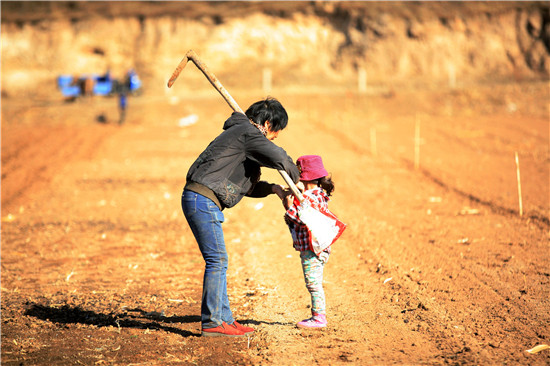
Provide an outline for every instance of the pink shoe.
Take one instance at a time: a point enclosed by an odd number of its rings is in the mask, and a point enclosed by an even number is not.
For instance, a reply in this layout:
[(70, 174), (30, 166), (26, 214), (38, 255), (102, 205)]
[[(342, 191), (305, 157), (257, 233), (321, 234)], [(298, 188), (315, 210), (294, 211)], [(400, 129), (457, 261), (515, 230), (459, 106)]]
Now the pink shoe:
[(326, 314), (314, 314), (311, 318), (300, 321), (297, 325), (298, 328), (308, 329), (312, 329), (323, 328), (327, 326)]

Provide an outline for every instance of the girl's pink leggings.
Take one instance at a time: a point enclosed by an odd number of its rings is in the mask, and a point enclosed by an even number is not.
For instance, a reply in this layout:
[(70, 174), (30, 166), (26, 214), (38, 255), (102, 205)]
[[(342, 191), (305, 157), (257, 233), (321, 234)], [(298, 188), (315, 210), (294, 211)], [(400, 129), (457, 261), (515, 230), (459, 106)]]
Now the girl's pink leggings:
[(325, 263), (328, 262), (329, 254), (325, 252), (322, 252), (319, 257), (312, 251), (309, 250), (300, 252), (301, 261), (305, 280), (306, 286), (311, 295), (312, 307), (312, 313), (317, 314), (325, 314), (326, 308), (325, 296), (322, 284), (323, 278), (323, 271)]

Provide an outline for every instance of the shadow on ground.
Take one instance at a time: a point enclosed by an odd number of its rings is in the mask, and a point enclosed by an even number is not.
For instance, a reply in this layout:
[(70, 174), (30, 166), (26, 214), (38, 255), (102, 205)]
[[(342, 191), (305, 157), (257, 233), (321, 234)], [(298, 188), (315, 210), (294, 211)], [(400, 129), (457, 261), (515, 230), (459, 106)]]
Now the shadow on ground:
[(196, 333), (160, 324), (163, 323), (193, 323), (200, 322), (200, 316), (191, 315), (166, 317), (159, 313), (151, 313), (138, 309), (128, 310), (121, 314), (104, 314), (67, 305), (59, 307), (55, 307), (32, 303), (24, 315), (60, 324), (76, 324), (93, 325), (99, 327), (107, 327), (111, 326), (121, 328), (154, 329), (174, 333), (186, 337), (195, 337), (200, 336), (200, 333)]

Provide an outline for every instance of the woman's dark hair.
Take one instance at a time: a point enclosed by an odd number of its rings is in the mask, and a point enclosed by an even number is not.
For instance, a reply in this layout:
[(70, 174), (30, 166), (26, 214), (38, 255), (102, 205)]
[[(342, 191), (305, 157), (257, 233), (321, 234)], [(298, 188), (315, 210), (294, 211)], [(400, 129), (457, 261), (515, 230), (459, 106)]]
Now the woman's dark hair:
[(328, 196), (332, 196), (331, 195), (335, 188), (334, 182), (333, 182), (331, 177), (330, 176), (326, 176), (316, 180), (318, 186), (325, 190)]
[(282, 105), (276, 98), (269, 97), (264, 100), (258, 101), (250, 106), (245, 113), (248, 118), (258, 125), (264, 126), (266, 121), (270, 121), (270, 129), (274, 132), (282, 130), (287, 126), (288, 120), (288, 116), (286, 111)]

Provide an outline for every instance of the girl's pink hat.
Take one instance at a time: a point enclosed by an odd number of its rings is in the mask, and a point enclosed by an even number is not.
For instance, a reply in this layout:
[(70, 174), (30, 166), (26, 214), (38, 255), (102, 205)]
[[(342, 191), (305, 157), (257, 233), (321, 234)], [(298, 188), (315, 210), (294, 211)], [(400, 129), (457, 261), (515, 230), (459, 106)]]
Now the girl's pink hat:
[(296, 164), (300, 172), (300, 180), (306, 181), (310, 181), (318, 179), (329, 175), (324, 167), (321, 156), (315, 155), (306, 155), (298, 158)]

